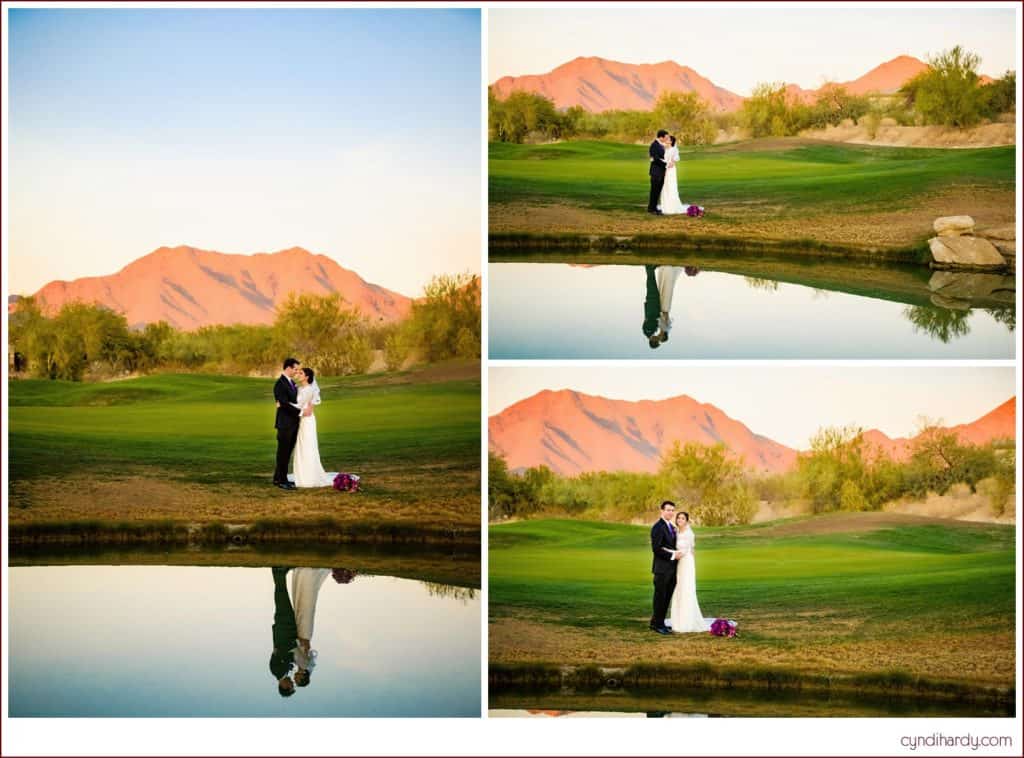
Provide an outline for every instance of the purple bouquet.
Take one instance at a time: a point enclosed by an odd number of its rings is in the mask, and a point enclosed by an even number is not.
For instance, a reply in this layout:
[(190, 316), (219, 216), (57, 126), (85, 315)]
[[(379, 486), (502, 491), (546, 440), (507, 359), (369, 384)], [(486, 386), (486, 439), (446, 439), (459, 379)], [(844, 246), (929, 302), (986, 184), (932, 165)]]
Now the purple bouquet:
[(334, 478), (333, 485), (334, 489), (343, 492), (359, 492), (360, 477), (354, 474), (340, 473)]
[(714, 636), (725, 637), (735, 637), (737, 633), (737, 628), (738, 624), (734, 621), (722, 618), (717, 618), (711, 625), (709, 633)]
[(689, 217), (700, 217), (704, 215), (704, 210), (701, 206), (695, 205), (689, 205), (686, 212)]

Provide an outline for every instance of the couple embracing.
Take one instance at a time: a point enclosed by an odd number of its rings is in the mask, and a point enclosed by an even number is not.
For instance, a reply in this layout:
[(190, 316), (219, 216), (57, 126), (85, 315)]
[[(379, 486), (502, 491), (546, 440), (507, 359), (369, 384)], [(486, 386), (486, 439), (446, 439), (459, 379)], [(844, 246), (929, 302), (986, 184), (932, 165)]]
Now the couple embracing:
[[(321, 404), (320, 390), (313, 369), (301, 366), (301, 362), (294, 358), (286, 358), (283, 363), (282, 372), (274, 385), (274, 394), (276, 405), (277, 454), (273, 482), (276, 487), (286, 490), (314, 487), (328, 487), (333, 484), (336, 472), (329, 473), (324, 470), (320, 459), (314, 406)], [(288, 474), (288, 468), (294, 454), (293, 474)]]
[(703, 206), (685, 204), (680, 199), (678, 190), (677, 165), (680, 161), (680, 152), (677, 146), (677, 138), (661, 128), (649, 148), (650, 167), (649, 165), (650, 191), (647, 212), (656, 215), (678, 215), (701, 216), (705, 214)]
[[(703, 617), (697, 600), (694, 556), (695, 540), (688, 512), (677, 511), (673, 501), (664, 501), (661, 505), (661, 517), (651, 528), (650, 537), (653, 554), (652, 570), (654, 582), (653, 611), (649, 627), (660, 634), (710, 632), (713, 619)], [(671, 625), (665, 618), (671, 612)]]

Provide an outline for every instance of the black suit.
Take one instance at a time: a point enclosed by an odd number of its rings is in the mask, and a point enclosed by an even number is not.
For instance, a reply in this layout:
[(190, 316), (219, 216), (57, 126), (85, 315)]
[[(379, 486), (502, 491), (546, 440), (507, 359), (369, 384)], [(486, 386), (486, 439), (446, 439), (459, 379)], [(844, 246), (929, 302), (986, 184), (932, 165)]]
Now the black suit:
[(647, 264), (645, 268), (646, 278), (646, 295), (644, 303), (644, 320), (642, 326), (643, 334), (649, 338), (657, 333), (661, 311), (661, 300), (656, 277), (657, 266)]
[(656, 212), (665, 179), (667, 165), (665, 161), (665, 147), (655, 139), (649, 147), (649, 155), (651, 159), (649, 171), (651, 187), (648, 208), (648, 212)]
[(278, 404), (276, 411), (275, 426), (277, 430), (277, 445), (276, 464), (273, 479), (274, 483), (287, 483), (287, 477), (289, 462), (297, 440), (301, 411), (290, 404), (297, 402), (297, 389), (289, 379), (282, 374), (274, 385), (274, 397)]
[(654, 585), (653, 610), (650, 625), (656, 628), (664, 626), (666, 614), (676, 585), (677, 569), (677, 561), (671, 559), (671, 555), (666, 549), (676, 551), (676, 537), (673, 528), (661, 518), (651, 528), (650, 536), (653, 555), (652, 560), (652, 569)]
[(294, 650), (297, 645), (297, 624), (292, 604), (287, 590), (286, 577), (289, 568), (275, 566), (272, 570), (274, 582), (274, 596), (275, 610), (272, 631), (273, 646), (269, 666), (272, 675), (279, 680), (290, 672), (294, 658)]

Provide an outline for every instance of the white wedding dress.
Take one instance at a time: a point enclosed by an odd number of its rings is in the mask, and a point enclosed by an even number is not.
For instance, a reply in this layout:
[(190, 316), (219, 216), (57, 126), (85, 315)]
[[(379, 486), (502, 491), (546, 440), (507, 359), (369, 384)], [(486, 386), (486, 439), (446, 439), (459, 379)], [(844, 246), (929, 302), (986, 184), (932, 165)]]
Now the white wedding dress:
[(696, 590), (695, 563), (693, 551), (695, 543), (694, 532), (688, 527), (677, 534), (676, 549), (682, 553), (677, 562), (677, 584), (671, 600), (670, 610), (671, 618), (670, 622), (673, 633), (688, 633), (709, 632), (714, 618), (703, 618), (698, 602)]
[(675, 266), (659, 266), (656, 271), (656, 279), (659, 292), (661, 311), (659, 317), (659, 330), (667, 335), (670, 331), (673, 323), (670, 316), (675, 287), (678, 279), (683, 271), (683, 267)]
[(665, 180), (660, 197), (660, 209), (664, 215), (678, 215), (687, 213), (687, 207), (681, 201), (679, 197), (676, 165), (680, 159), (680, 153), (677, 146), (673, 146), (666, 149), (665, 158), (669, 166), (666, 171)]
[(291, 570), (291, 593), (297, 628), (297, 638), (311, 640), (313, 635), (316, 606), (319, 592), (325, 580), (331, 573), (331, 569), (321, 569), (301, 567)]
[[(287, 478), (300, 488), (330, 487), (338, 472), (326, 472), (322, 466), (319, 453), (316, 421), (315, 414), (300, 417), (300, 425), (293, 458), (293, 473)], [(321, 404), (319, 386), (314, 382), (299, 388), (297, 403), (292, 404), (301, 409)]]

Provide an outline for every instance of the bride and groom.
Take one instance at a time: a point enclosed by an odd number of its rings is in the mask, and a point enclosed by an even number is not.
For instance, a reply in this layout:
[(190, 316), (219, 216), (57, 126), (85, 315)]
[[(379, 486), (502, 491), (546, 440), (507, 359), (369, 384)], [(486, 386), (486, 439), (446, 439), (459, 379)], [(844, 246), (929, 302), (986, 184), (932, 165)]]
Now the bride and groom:
[[(337, 473), (325, 471), (320, 461), (316, 422), (313, 408), (321, 403), (320, 391), (313, 369), (301, 366), (301, 362), (294, 358), (287, 358), (283, 363), (282, 372), (274, 386), (276, 409), (275, 427), (277, 431), (277, 445), (276, 464), (273, 479), (274, 486), (286, 490), (303, 488), (331, 486)], [(288, 474), (288, 467), (294, 456), (293, 474)]]
[[(271, 674), (277, 681), (279, 694), (284, 698), (293, 695), (296, 687), (306, 687), (310, 683), (312, 671), (316, 664), (317, 652), (311, 647), (318, 594), (327, 577), (332, 576), (337, 584), (349, 584), (355, 577), (357, 572), (347, 569), (272, 567), (274, 585), (274, 617), (272, 627), (273, 646), (269, 664)], [(285, 578), (290, 570), (292, 574), (290, 595)]]
[[(714, 619), (703, 617), (697, 600), (694, 555), (695, 539), (690, 524), (689, 514), (683, 511), (676, 512), (675, 503), (665, 500), (661, 505), (661, 516), (651, 529), (650, 536), (653, 555), (652, 571), (654, 579), (653, 611), (650, 622), (650, 629), (660, 634), (709, 632)], [(665, 617), (670, 613), (671, 624)]]
[(676, 136), (670, 134), (661, 128), (649, 148), (650, 165), (649, 169), (650, 183), (650, 192), (647, 212), (656, 215), (703, 215), (703, 207), (690, 205), (682, 203), (679, 197), (676, 165), (681, 161)]

